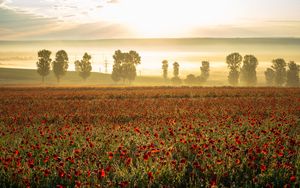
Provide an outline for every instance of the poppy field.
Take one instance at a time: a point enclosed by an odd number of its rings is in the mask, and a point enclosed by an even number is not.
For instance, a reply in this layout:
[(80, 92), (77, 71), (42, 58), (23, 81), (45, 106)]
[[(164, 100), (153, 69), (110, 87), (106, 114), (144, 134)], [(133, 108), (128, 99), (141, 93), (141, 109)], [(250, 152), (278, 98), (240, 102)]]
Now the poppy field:
[(235, 88), (227, 87), (213, 88), (191, 87), (123, 87), (99, 88), (79, 87), (2, 87), (0, 94), (0, 187), (163, 187), (300, 187), (300, 89), (294, 88)]

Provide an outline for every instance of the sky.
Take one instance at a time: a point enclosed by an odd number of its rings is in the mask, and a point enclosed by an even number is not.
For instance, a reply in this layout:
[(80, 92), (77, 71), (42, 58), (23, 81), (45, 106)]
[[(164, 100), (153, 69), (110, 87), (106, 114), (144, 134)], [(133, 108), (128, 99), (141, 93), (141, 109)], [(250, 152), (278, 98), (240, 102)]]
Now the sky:
[(83, 39), (136, 38), (160, 38), (203, 37), (300, 37), (300, 0), (34, 0), (0, 0), (0, 40), (53, 40), (70, 39), (74, 40)]

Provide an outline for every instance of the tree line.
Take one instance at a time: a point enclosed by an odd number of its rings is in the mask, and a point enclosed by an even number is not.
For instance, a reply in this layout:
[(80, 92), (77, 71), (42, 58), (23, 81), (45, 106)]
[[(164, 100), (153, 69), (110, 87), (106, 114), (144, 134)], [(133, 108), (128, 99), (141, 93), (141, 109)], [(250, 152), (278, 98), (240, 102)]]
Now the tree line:
[[(226, 63), (229, 70), (228, 79), (228, 83), (233, 86), (237, 86), (240, 84), (247, 86), (254, 86), (257, 84), (257, 80), (256, 69), (258, 65), (258, 59), (253, 55), (245, 55), (244, 57), (237, 52), (229, 54), (226, 58)], [(299, 74), (300, 70), (300, 66), (293, 61), (291, 61), (287, 64), (284, 59), (280, 58), (272, 60), (272, 66), (264, 72), (267, 86), (281, 86), (296, 87), (300, 86)], [(179, 64), (176, 62), (174, 62), (173, 67), (173, 77), (170, 79), (173, 84), (181, 84), (183, 80), (186, 84), (193, 85), (197, 84), (201, 85), (207, 81), (209, 77), (210, 67), (208, 61), (202, 61), (202, 65), (200, 68), (201, 73), (199, 77), (192, 74), (187, 75), (186, 79), (182, 80), (179, 77)], [(164, 80), (168, 80), (168, 61), (163, 59), (162, 64), (163, 76)]]
[[(226, 58), (226, 63), (229, 70), (228, 79), (228, 83), (233, 86), (236, 86), (240, 84), (247, 86), (255, 86), (257, 83), (256, 69), (258, 65), (258, 59), (253, 55), (247, 55), (243, 56), (237, 52), (229, 54)], [(300, 85), (299, 76), (300, 66), (293, 61), (287, 63), (283, 58), (279, 58), (272, 60), (272, 66), (264, 72), (267, 86), (287, 86), (296, 87)], [(135, 80), (137, 75), (136, 70), (136, 66), (141, 63), (141, 56), (135, 51), (123, 52), (117, 49), (113, 55), (114, 62), (111, 77), (114, 82), (122, 81), (124, 84), (127, 80), (130, 83)], [(69, 60), (67, 52), (63, 50), (56, 52), (54, 60), (51, 59), (51, 51), (45, 49), (38, 52), (37, 71), (42, 78), (42, 82), (44, 83), (45, 78), (50, 72), (51, 68), (58, 82), (60, 82), (61, 78), (65, 75), (69, 66)], [(166, 82), (170, 81), (175, 85), (181, 85), (183, 82), (189, 85), (200, 85), (208, 81), (210, 74), (210, 65), (209, 61), (201, 61), (200, 75), (189, 74), (185, 79), (181, 79), (179, 75), (180, 71), (179, 70), (180, 66), (178, 62), (173, 62), (173, 76), (169, 80), (168, 73), (169, 64), (167, 60), (162, 60), (162, 74), (163, 78)], [(74, 64), (75, 66), (75, 70), (84, 81), (90, 76), (92, 69), (91, 61), (92, 56), (85, 52), (81, 60), (75, 60)]]
[[(188, 74), (185, 80), (181, 80), (179, 76), (179, 68), (180, 66), (178, 62), (174, 62), (173, 65), (173, 76), (170, 81), (174, 84), (176, 85), (180, 84), (184, 81), (185, 83), (190, 85), (199, 84), (203, 83), (207, 81), (209, 77), (210, 66), (208, 61), (202, 61), (202, 65), (200, 68), (201, 74), (198, 76), (193, 75), (195, 74)], [(165, 81), (168, 81), (168, 60), (163, 60), (162, 63), (163, 77)]]
[[(282, 86), (285, 84), (290, 87), (294, 87), (299, 86), (299, 76), (300, 66), (298, 65), (293, 61), (291, 61), (288, 63), (283, 59), (281, 58), (277, 58), (279, 59), (274, 59), (272, 62), (272, 66), (269, 68), (264, 72), (266, 79), (266, 83), (271, 86)], [(285, 68), (287, 67), (288, 69)]]
[[(37, 66), (37, 71), (40, 75), (42, 77), (42, 81), (44, 84), (45, 77), (50, 73), (50, 69), (52, 65), (52, 70), (56, 78), (58, 83), (59, 83), (61, 79), (66, 73), (69, 66), (69, 60), (67, 52), (63, 50), (58, 51), (55, 56), (55, 60), (53, 62), (50, 57), (52, 52), (48, 50), (44, 49), (45, 50), (40, 50), (38, 53), (38, 60), (36, 64)], [(90, 60), (91, 60), (91, 56), (87, 53), (86, 52), (83, 56), (82, 60), (77, 60), (74, 62), (75, 66), (75, 70), (78, 72), (80, 77), (85, 80), (89, 77), (92, 68)]]
[[(44, 84), (45, 77), (50, 74), (51, 67), (54, 74), (56, 78), (59, 84), (61, 78), (65, 75), (69, 66), (69, 60), (67, 52), (63, 50), (58, 51), (55, 56), (55, 60), (52, 62), (51, 55), (51, 51), (45, 49), (38, 52), (38, 61), (36, 62), (38, 74), (42, 77), (42, 81)], [(124, 83), (127, 79), (131, 83), (136, 77), (136, 65), (140, 64), (141, 58), (136, 51), (122, 52), (121, 50), (117, 50), (113, 56), (114, 61), (113, 70), (111, 76), (112, 80), (116, 82), (123, 80)], [(84, 53), (84, 54), (81, 60), (77, 60), (74, 62), (75, 66), (75, 71), (78, 72), (80, 77), (85, 80), (90, 76), (92, 69), (91, 61), (92, 57), (88, 53)]]

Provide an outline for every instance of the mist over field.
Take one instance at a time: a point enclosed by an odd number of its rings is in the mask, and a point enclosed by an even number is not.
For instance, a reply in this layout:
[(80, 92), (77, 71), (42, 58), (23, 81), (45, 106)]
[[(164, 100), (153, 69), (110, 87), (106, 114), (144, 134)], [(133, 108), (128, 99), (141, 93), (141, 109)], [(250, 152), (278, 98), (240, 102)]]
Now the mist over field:
[[(200, 75), (200, 70), (201, 62), (206, 60), (210, 62), (210, 72), (209, 85), (227, 85), (227, 80), (228, 70), (226, 62), (226, 56), (233, 52), (239, 52), (242, 56), (251, 54), (257, 57), (258, 61), (257, 71), (258, 85), (263, 85), (265, 81), (264, 72), (266, 68), (271, 66), (272, 60), (278, 58), (284, 58), (287, 62), (291, 61), (300, 62), (300, 39), (296, 38), (183, 38), (179, 39), (116, 39), (86, 40), (82, 41), (78, 40), (44, 41), (0, 41), (0, 68), (36, 69), (36, 63), (38, 59), (37, 54), (38, 50), (47, 49), (52, 51), (52, 60), (57, 50), (63, 49), (69, 54), (69, 66), (68, 71), (75, 71), (74, 61), (82, 57), (85, 52), (91, 54), (92, 72), (98, 73), (111, 74), (113, 63), (113, 55), (115, 51), (119, 49), (123, 51), (135, 50), (141, 55), (141, 63), (137, 67), (137, 77), (142, 76), (161, 77), (162, 74), (161, 63), (166, 58), (170, 64), (176, 61), (180, 66), (179, 76), (183, 79), (189, 74)], [(172, 75), (172, 68), (169, 66), (169, 74)], [(107, 68), (104, 66), (107, 62)]]

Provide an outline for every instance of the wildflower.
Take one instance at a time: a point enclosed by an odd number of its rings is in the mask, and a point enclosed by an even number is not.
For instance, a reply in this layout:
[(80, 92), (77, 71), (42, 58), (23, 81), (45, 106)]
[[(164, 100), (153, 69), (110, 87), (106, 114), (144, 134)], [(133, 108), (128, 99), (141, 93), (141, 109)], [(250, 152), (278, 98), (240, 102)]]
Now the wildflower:
[(267, 170), (267, 168), (263, 163), (260, 167), (261, 171), (263, 172)]
[(146, 173), (148, 174), (148, 177), (150, 181), (153, 180), (154, 176), (153, 178), (153, 173), (151, 172)]
[(295, 176), (291, 176), (290, 179), (291, 182), (295, 182), (296, 181), (296, 177)]

